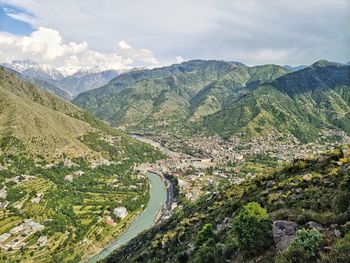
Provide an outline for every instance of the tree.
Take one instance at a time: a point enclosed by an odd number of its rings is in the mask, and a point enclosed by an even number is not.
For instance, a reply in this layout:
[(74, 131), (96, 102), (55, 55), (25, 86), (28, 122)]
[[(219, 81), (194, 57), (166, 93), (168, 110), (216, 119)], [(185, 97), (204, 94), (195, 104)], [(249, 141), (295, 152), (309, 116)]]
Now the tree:
[(262, 208), (257, 202), (252, 202), (247, 204), (239, 211), (238, 215), (234, 218), (233, 225), (233, 230), (236, 236), (238, 243), (239, 248), (243, 250), (249, 254), (255, 254), (270, 245), (272, 240), (271, 229), (271, 221), (266, 209)]
[(200, 245), (204, 243), (210, 238), (212, 237), (213, 233), (213, 228), (211, 224), (205, 224), (201, 230), (199, 231), (197, 235), (196, 240), (197, 245)]

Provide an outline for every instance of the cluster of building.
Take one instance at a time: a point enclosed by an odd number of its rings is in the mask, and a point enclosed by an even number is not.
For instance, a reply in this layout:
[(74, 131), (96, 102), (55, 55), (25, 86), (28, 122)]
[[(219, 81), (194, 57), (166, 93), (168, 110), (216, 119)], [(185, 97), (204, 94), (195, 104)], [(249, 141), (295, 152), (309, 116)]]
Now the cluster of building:
[[(314, 142), (306, 144), (302, 144), (297, 138), (292, 135), (283, 135), (277, 132), (272, 132), (264, 136), (254, 138), (247, 140), (237, 136), (233, 136), (228, 140), (223, 140), (220, 136), (202, 137), (194, 137), (187, 140), (183, 140), (166, 135), (155, 138), (158, 142), (162, 142), (167, 147), (176, 151), (183, 151), (183, 149), (190, 149), (191, 155), (200, 158), (205, 158), (212, 159), (216, 164), (237, 163), (241, 163), (251, 156), (265, 154), (283, 161), (289, 162), (295, 159), (302, 158), (307, 158), (311, 156), (316, 155), (327, 150), (332, 150), (338, 144), (344, 144), (350, 141), (345, 132), (332, 129), (325, 129), (320, 133), (318, 138)], [(337, 137), (337, 142), (332, 142), (331, 138)]]
[(86, 173), (80, 170), (79, 170), (77, 171), (76, 171), (71, 174), (66, 175), (64, 178), (66, 181), (73, 182), (73, 181), (75, 177), (79, 177), (85, 174)]
[[(301, 159), (313, 157), (325, 151), (334, 149), (337, 144), (343, 144), (350, 141), (344, 132), (328, 129), (319, 134), (319, 138), (314, 142), (306, 144), (302, 144), (297, 138), (292, 135), (282, 135), (276, 132), (271, 132), (269, 135), (253, 138), (249, 140), (236, 136), (232, 136), (229, 140), (225, 140), (218, 136), (206, 137), (193, 137), (187, 140), (172, 136), (166, 133), (156, 137), (147, 138), (139, 136), (134, 136), (135, 138), (151, 144), (161, 150), (170, 158), (165, 160), (161, 160), (153, 164), (146, 164), (137, 167), (142, 170), (150, 170), (164, 174), (168, 173), (178, 178), (181, 191), (190, 199), (195, 199), (209, 186), (217, 183), (220, 179), (224, 179), (234, 183), (241, 183), (243, 179), (239, 176), (242, 172), (240, 166), (252, 158), (265, 155), (279, 162), (290, 162), (295, 159)], [(331, 141), (331, 137), (338, 138), (337, 143)]]
[[(25, 240), (26, 240), (32, 235), (44, 229), (44, 225), (42, 225), (36, 222), (31, 219), (26, 219), (19, 225), (13, 228), (8, 232), (5, 233), (0, 236), (0, 247), (5, 250), (14, 249), (20, 249), (20, 248), (25, 246)], [(45, 240), (44, 241), (45, 237), (40, 240), (40, 244), (43, 245)]]

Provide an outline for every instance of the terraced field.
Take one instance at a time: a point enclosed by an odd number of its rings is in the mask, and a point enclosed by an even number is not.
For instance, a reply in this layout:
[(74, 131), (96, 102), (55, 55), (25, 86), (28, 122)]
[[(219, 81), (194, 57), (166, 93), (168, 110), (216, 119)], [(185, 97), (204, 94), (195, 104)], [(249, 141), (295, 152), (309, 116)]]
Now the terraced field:
[[(0, 261), (13, 262), (79, 262), (91, 255), (96, 253), (122, 233), (145, 206), (149, 197), (149, 187), (146, 178), (134, 173), (131, 164), (127, 161), (116, 164), (102, 165), (93, 168), (83, 160), (75, 160), (75, 165), (68, 167), (62, 163), (53, 165), (35, 163), (29, 159), (12, 156), (0, 156), (1, 169), (0, 174), (3, 196), (0, 200)], [(125, 217), (119, 218), (114, 214), (113, 209), (120, 206), (126, 207), (128, 213)]]

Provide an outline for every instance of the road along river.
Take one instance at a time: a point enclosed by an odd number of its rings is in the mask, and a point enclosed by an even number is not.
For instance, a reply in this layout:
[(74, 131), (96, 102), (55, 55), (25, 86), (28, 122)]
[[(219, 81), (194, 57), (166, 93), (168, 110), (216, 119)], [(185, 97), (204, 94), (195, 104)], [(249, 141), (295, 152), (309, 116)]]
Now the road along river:
[(159, 212), (162, 208), (166, 200), (167, 191), (164, 183), (161, 177), (153, 173), (148, 172), (146, 175), (150, 183), (150, 198), (147, 205), (146, 209), (133, 221), (127, 230), (108, 246), (105, 248), (98, 254), (88, 259), (87, 263), (94, 263), (105, 258), (111, 254), (115, 250), (121, 246), (125, 244), (140, 233), (150, 228), (155, 224), (155, 220)]

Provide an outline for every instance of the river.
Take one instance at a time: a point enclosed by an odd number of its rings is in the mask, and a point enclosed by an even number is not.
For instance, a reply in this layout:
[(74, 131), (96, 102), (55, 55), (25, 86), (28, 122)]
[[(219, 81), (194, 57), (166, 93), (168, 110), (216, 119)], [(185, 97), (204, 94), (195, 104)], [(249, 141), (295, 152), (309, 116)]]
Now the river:
[(123, 233), (114, 241), (110, 245), (105, 248), (98, 254), (88, 259), (88, 263), (94, 263), (105, 258), (111, 254), (115, 250), (121, 246), (125, 244), (135, 237), (140, 233), (152, 227), (155, 223), (156, 216), (163, 206), (165, 202), (167, 193), (164, 183), (161, 177), (155, 174), (151, 173), (145, 173), (150, 183), (150, 198), (147, 205), (146, 209), (133, 221), (127, 230)]

